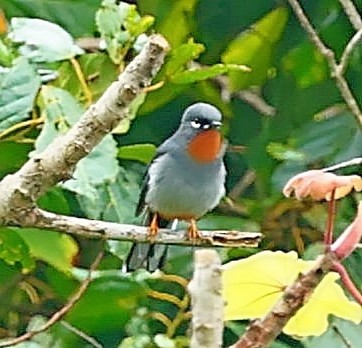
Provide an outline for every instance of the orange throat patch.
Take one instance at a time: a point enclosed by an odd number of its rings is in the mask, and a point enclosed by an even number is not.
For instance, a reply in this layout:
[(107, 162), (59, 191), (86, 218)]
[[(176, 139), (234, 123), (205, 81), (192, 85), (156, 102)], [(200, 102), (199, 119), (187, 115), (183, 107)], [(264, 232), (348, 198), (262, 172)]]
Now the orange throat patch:
[(192, 158), (198, 162), (205, 163), (213, 161), (216, 159), (220, 151), (222, 143), (222, 137), (218, 130), (213, 129), (202, 132), (195, 136), (195, 137), (189, 144), (187, 149), (189, 154)]

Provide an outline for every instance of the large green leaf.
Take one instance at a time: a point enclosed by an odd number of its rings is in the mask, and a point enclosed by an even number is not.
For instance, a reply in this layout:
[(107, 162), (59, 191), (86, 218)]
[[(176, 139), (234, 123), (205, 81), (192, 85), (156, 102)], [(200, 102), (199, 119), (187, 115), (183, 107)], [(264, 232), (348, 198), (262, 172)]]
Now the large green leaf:
[(11, 23), (11, 32), (9, 36), (14, 42), (22, 44), (19, 49), (22, 55), (35, 62), (51, 62), (73, 58), (75, 56), (83, 53), (83, 51), (80, 47), (76, 45), (73, 39), (68, 32), (56, 24), (44, 20), (33, 18), (12, 18)]
[(118, 329), (122, 328), (134, 313), (139, 304), (140, 300), (145, 298), (147, 289), (145, 285), (132, 279), (131, 277), (119, 275), (118, 276), (105, 274), (105, 275), (93, 280), (86, 293), (76, 305), (75, 305), (67, 316), (66, 319), (81, 329), (92, 332), (103, 332), (107, 330)]
[(280, 39), (285, 27), (288, 17), (288, 13), (287, 9), (283, 7), (279, 7), (268, 14), (251, 26), (251, 28), (245, 31), (232, 41), (222, 55), (222, 62), (227, 63), (242, 64), (250, 67), (252, 71), (248, 74), (243, 74), (239, 72), (229, 71), (230, 86), (233, 91), (244, 89), (250, 86), (256, 85), (260, 85), (268, 78), (269, 70), (272, 66), (273, 62), (273, 56), (276, 44)]
[(67, 181), (63, 185), (63, 187), (80, 195), (86, 196), (96, 204), (97, 198), (96, 186), (109, 182), (115, 179), (118, 173), (117, 150), (116, 144), (111, 135), (107, 135), (88, 155), (77, 163), (76, 169), (73, 175), (73, 178)]
[(137, 222), (137, 220), (134, 213), (138, 198), (139, 192), (139, 183), (138, 185), (139, 176), (136, 171), (132, 170), (132, 166), (128, 166), (128, 170), (120, 166), (117, 177), (94, 188), (94, 196), (90, 196), (89, 194), (83, 194), (78, 196), (79, 203), (88, 217), (95, 219), (104, 219), (108, 221), (127, 223)]
[(60, 1), (48, 0), (0, 0), (0, 7), (2, 8), (9, 18), (14, 17), (22, 17), (41, 18), (56, 23), (60, 25), (75, 36), (90, 35), (95, 31), (94, 18), (94, 14), (100, 3), (100, 0), (64, 0)]
[(51, 231), (28, 228), (15, 229), (18, 234), (25, 242), (28, 246), (31, 255), (36, 259), (44, 261), (63, 272), (69, 272), (71, 269), (73, 260), (78, 252), (78, 247), (74, 240), (69, 235), (55, 233)]
[(5, 129), (27, 118), (29, 113), (33, 107), (34, 99), (40, 86), (40, 79), (33, 68), (25, 58), (18, 58), (13, 63), (14, 65), (10, 68), (5, 68), (0, 71), (0, 131)]

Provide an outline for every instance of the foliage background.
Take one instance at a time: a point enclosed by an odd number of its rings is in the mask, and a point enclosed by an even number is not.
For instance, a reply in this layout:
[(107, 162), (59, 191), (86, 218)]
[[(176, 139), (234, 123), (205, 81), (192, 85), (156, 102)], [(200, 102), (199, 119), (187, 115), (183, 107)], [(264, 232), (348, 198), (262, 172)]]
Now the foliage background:
[[(326, 212), (323, 204), (302, 203), (284, 199), (279, 191), (290, 175), (307, 168), (320, 167), (361, 155), (362, 143), (361, 126), (345, 107), (324, 60), (309, 41), (284, 1), (256, 1), (190, 0), (140, 0), (137, 5), (141, 14), (156, 17), (152, 30), (166, 36), (172, 45), (169, 61), (157, 80), (166, 82), (163, 87), (149, 93), (127, 123), (121, 125), (118, 134), (107, 137), (88, 159), (81, 162), (73, 180), (48, 192), (39, 202), (42, 207), (54, 212), (127, 223), (140, 223), (133, 215), (143, 171), (154, 150), (151, 145), (130, 147), (139, 144), (159, 144), (175, 130), (184, 107), (196, 101), (206, 101), (216, 105), (223, 111), (225, 119), (223, 131), (233, 150), (225, 155), (228, 171), (227, 190), (233, 205), (224, 200), (218, 209), (201, 220), (199, 227), (262, 231), (266, 235), (260, 249), (297, 250), (304, 258), (312, 258), (318, 253)], [(91, 101), (75, 72), (78, 63), (81, 68), (93, 100), (97, 99), (135, 52), (127, 47), (124, 60), (115, 64), (110, 52), (96, 52), (36, 62), (30, 58), (19, 58), (20, 51), (4, 32), (0, 44), (0, 62), (3, 67), (12, 67), (10, 71), (0, 70), (0, 177), (19, 169), (32, 151), (39, 151), (60, 132), (66, 131)], [(167, 279), (151, 279), (142, 271), (127, 276), (118, 271), (129, 248), (128, 243), (108, 242), (106, 256), (88, 292), (64, 320), (94, 337), (106, 347), (159, 347), (186, 346), (187, 308), (183, 277), (190, 277), (192, 264), (192, 250), (188, 248), (172, 248), (167, 271), (180, 277), (176, 283)], [(30, 323), (35, 327), (63, 304), (84, 277), (85, 271), (103, 245), (91, 240), (74, 240), (69, 237), (38, 231), (0, 228), (0, 336), (21, 333)], [(108, 27), (99, 17), (96, 25), (95, 14), (101, 4), (100, 0), (79, 1), (0, 0), (0, 6), (9, 22), (12, 17), (42, 18), (58, 24), (74, 37), (99, 37), (99, 31)], [(303, 1), (303, 6), (325, 42), (339, 56), (354, 31), (337, 0)], [(352, 324), (331, 318), (330, 330), (324, 336), (300, 341), (282, 335), (274, 347), (342, 347), (344, 337), (357, 347), (362, 331)], [(52, 346), (69, 347), (87, 346), (82, 339), (61, 323), (45, 334), (38, 335), (32, 343), (36, 347)], [(357, 100), (361, 102), (362, 88), (361, 45), (358, 45), (350, 59), (347, 76)], [(245, 64), (253, 69), (249, 74), (224, 66), (216, 66), (201, 78), (192, 73), (182, 75), (191, 58), (206, 66), (221, 63)], [(342, 231), (355, 214), (355, 199), (343, 200), (338, 209), (337, 230)], [(347, 262), (347, 267), (358, 286), (362, 284), (362, 252), (358, 251)], [(241, 91), (252, 91), (272, 107), (263, 112), (244, 100)], [(244, 329), (246, 323), (230, 323), (225, 332), (225, 346), (230, 345)], [(224, 260), (247, 256), (257, 250), (220, 250)], [(46, 84), (44, 75), (39, 77), (39, 67), (57, 71), (58, 77)], [(230, 80), (229, 89), (220, 86), (220, 79), (203, 79), (226, 71)], [(160, 292), (172, 294), (182, 299), (170, 304)], [(22, 98), (11, 99), (6, 92), (16, 87)], [(179, 52), (190, 52), (183, 63)], [(355, 4), (361, 10), (361, 0)], [(132, 44), (132, 37), (124, 41)], [(221, 97), (229, 94), (230, 100)]]

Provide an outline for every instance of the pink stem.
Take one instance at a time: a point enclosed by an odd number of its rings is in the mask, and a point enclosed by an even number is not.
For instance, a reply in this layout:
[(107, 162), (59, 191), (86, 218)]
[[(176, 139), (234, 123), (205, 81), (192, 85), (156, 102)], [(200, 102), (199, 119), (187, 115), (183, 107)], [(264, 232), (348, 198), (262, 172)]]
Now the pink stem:
[(324, 242), (327, 250), (328, 252), (331, 244), (332, 244), (333, 240), (334, 221), (336, 212), (335, 190), (333, 190), (331, 194), (331, 200), (329, 201), (328, 208), (328, 214), (326, 230), (324, 236)]

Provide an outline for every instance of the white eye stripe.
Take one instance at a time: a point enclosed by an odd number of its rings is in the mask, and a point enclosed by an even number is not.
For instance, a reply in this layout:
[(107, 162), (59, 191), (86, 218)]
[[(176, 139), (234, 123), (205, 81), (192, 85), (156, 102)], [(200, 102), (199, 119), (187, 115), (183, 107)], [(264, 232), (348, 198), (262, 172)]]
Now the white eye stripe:
[(201, 127), (201, 123), (197, 121), (193, 120), (195, 121), (191, 121), (191, 126), (194, 128), (199, 129)]

